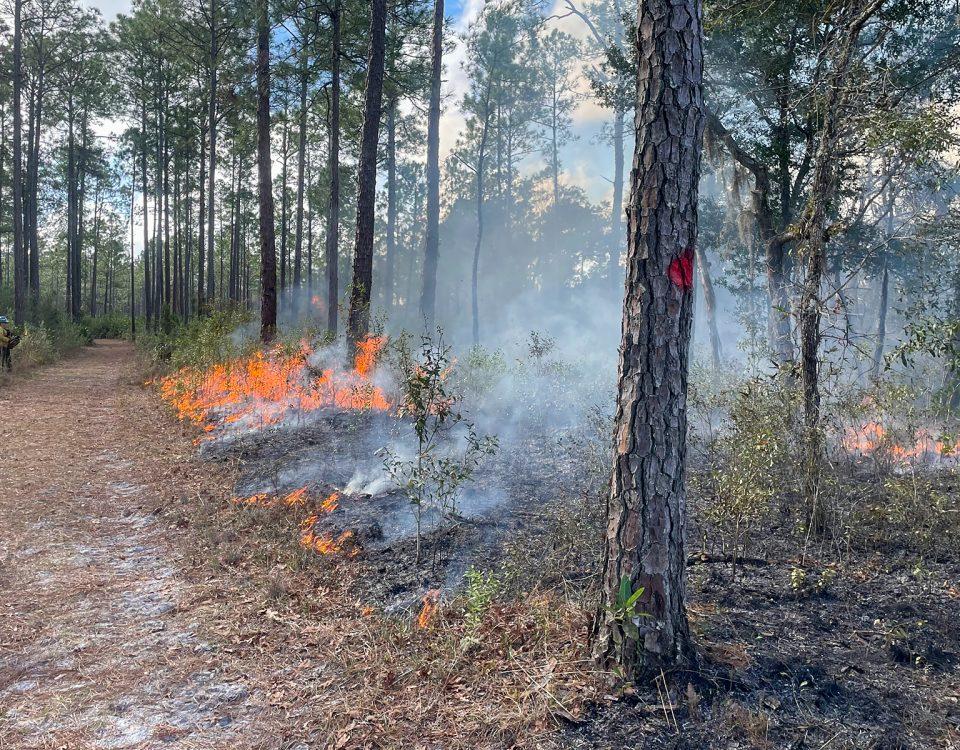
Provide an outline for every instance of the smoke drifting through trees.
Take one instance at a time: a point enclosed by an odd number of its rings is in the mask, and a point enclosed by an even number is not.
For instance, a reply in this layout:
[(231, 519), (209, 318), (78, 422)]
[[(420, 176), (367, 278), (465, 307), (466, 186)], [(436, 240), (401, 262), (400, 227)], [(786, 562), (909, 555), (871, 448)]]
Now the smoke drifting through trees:
[[(270, 40), (274, 218), (279, 228), (279, 304), (285, 315), (321, 316), (332, 334), (341, 332), (339, 309), (355, 294), (357, 316), (388, 314), (388, 329), (414, 328), (435, 319), (462, 340), (496, 345), (509, 329), (530, 328), (621, 292), (623, 155), (629, 147), (635, 66), (632, 7), (620, 0), (486, 3), (458, 35), (442, 27), (442, 3), (405, 1), (388, 4), (384, 16), (384, 96), (377, 133), (377, 207), (370, 198), (371, 170), (358, 182), (371, 15), (369, 4), (332, 0), (316, 5), (274, 2), (269, 5)], [(35, 319), (41, 300), (51, 300), (73, 318), (124, 308), (153, 328), (221, 304), (258, 307), (260, 263), (255, 177), (255, 8), (244, 3), (142, 2), (107, 26), (94, 14), (63, 0), (14, 1), (6, 51), (13, 75), (2, 93), (3, 169), (0, 178), (0, 289), (19, 320)], [(886, 347), (876, 336), (896, 336), (899, 311), (890, 301), (912, 291), (911, 257), (876, 245), (919, 235), (931, 212), (949, 213), (950, 204), (922, 186), (944, 173), (955, 136), (949, 100), (956, 28), (938, 3), (874, 7), (852, 47), (850, 81), (836, 86), (831, 74), (844, 40), (842, 19), (783, 3), (768, 13), (747, 5), (736, 18), (708, 1), (706, 178), (698, 277), (704, 291), (695, 332), (717, 367), (724, 358), (743, 358), (759, 368), (769, 352), (780, 365), (795, 361), (794, 310), (803, 281), (803, 246), (799, 236), (815, 173), (817, 146), (835, 113), (843, 145), (829, 205), (829, 273), (807, 282), (806, 313), (841, 300), (844, 339), (871, 348), (874, 373)], [(136, 220), (141, 227), (132, 290), (116, 282), (117, 247), (127, 244), (130, 154), (138, 160)], [(441, 101), (437, 96), (445, 35), (449, 77), (466, 83)], [(463, 116), (462, 130), (443, 133), (445, 158), (440, 162), (439, 112)], [(606, 123), (596, 144), (588, 144), (585, 113)], [(101, 136), (107, 121), (126, 126), (117, 138)], [(303, 292), (314, 278), (328, 279), (321, 294)]]

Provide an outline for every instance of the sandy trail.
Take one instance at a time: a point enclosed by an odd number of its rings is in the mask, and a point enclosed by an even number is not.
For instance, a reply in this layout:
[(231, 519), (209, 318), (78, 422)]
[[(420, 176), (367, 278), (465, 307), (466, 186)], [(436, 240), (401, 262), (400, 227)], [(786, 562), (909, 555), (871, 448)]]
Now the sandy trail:
[(273, 746), (268, 739), (254, 736), (262, 700), (230, 653), (202, 637), (212, 610), (207, 605), (217, 588), (190, 575), (170, 536), (176, 532), (152, 514), (173, 493), (189, 493), (182, 442), (166, 431), (148, 392), (137, 384), (130, 370), (134, 352), (130, 344), (104, 341), (59, 364), (0, 385), (0, 748), (233, 748)]

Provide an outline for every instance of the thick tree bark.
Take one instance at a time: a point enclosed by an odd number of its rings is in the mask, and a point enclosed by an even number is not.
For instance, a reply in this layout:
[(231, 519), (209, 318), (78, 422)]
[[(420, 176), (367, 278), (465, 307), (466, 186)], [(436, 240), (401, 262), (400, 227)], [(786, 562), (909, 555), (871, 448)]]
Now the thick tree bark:
[(14, 0), (13, 61), (13, 129), (12, 148), (13, 167), (12, 171), (13, 189), (13, 228), (14, 236), (13, 253), (14, 275), (14, 323), (20, 327), (25, 322), (27, 287), (28, 280), (27, 276), (28, 266), (24, 233), (23, 211), (22, 136), (22, 89), (23, 85), (22, 44), (22, 0)]
[[(684, 567), (686, 412), (689, 343), (693, 308), (693, 267), (697, 233), (697, 206), (703, 119), (701, 88), (703, 64), (700, 0), (648, 0), (639, 6), (637, 26), (639, 61), (634, 156), (628, 224), (627, 276), (617, 402), (614, 465), (608, 505), (604, 581), (605, 603), (599, 617), (598, 655), (602, 663), (620, 668), (625, 679), (633, 680), (689, 660), (693, 656), (684, 605)], [(626, 605), (620, 592), (629, 587), (628, 597), (642, 589), (635, 607)]]
[(385, 57), (386, 0), (371, 0), (370, 38), (364, 104), (364, 113), (358, 171), (357, 223), (348, 325), (348, 359), (352, 362), (358, 343), (368, 335), (369, 329), (373, 255), (378, 141), (381, 115)]
[(271, 167), (270, 128), (270, 29), (268, 15), (268, 0), (258, 0), (257, 43), (257, 134), (259, 213), (261, 268), (261, 340), (265, 343), (271, 342), (276, 332), (277, 308), (277, 291), (276, 254), (274, 230), (274, 206)]
[(439, 138), (441, 95), (444, 10), (444, 0), (435, 0), (431, 60), (431, 85), (429, 105), (427, 135), (427, 161), (426, 165), (427, 197), (424, 265), (420, 309), (425, 324), (428, 328), (432, 326), (435, 316), (437, 273), (439, 253), (440, 178), (439, 155)]
[(340, 73), (341, 11), (340, 0), (333, 0), (333, 6), (330, 17), (331, 23), (331, 84), (330, 95), (328, 167), (329, 171), (329, 199), (327, 215), (327, 228), (325, 244), (325, 255), (328, 287), (327, 302), (327, 331), (330, 336), (336, 336), (338, 331), (339, 277), (339, 232), (340, 210), (340, 167), (339, 163), (340, 149)]

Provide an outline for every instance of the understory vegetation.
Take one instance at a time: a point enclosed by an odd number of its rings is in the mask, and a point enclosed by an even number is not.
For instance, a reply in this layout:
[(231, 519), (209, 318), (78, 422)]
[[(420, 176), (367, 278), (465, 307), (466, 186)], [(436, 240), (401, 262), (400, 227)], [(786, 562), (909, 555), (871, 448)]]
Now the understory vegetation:
[[(737, 376), (698, 365), (691, 380), (688, 557), (691, 620), (702, 661), (699, 670), (652, 690), (624, 684), (614, 693), (589, 654), (602, 562), (612, 418), (593, 371), (563, 358), (562, 343), (536, 332), (500, 351), (473, 347), (458, 355), (444, 344), (438, 337), (398, 335), (378, 352), (375, 381), (393, 403), (386, 416), (362, 407), (348, 418), (330, 411), (250, 432), (210, 432), (201, 437), (201, 454), (229, 469), (235, 497), (188, 502), (176, 511), (202, 530), (197, 542), (223, 573), (238, 575), (255, 588), (271, 616), (313, 623), (338, 644), (338, 679), (356, 693), (356, 715), (386, 712), (391, 721), (367, 737), (399, 742), (404, 735), (441, 740), (457, 722), (491, 745), (603, 747), (642, 720), (654, 748), (659, 731), (746, 742), (749, 747), (783, 747), (802, 730), (822, 743), (837, 734), (852, 748), (856, 737), (919, 736), (932, 744), (950, 736), (949, 726), (921, 716), (921, 705), (949, 681), (958, 641), (951, 614), (960, 604), (955, 578), (960, 524), (957, 484), (957, 424), (936, 393), (918, 389), (894, 369), (873, 383), (831, 381), (822, 406), (829, 448), (817, 475), (828, 523), (821, 534), (807, 528), (798, 388), (780, 373)], [(241, 318), (223, 313), (166, 338), (161, 372), (243, 362), (258, 351)], [(392, 534), (388, 519), (394, 510), (417, 520), (415, 531)], [(300, 329), (281, 336), (273, 351), (295, 350), (310, 333)], [(904, 700), (891, 702), (881, 686), (890, 679), (900, 681)], [(606, 712), (614, 699), (635, 705), (633, 712)], [(932, 597), (944, 603), (936, 615), (923, 609)], [(508, 494), (487, 507), (476, 495)], [(304, 518), (309, 516), (312, 545), (304, 545)], [(834, 643), (856, 630), (858, 645)], [(857, 696), (838, 687), (842, 674)], [(346, 720), (329, 715), (334, 729)]]

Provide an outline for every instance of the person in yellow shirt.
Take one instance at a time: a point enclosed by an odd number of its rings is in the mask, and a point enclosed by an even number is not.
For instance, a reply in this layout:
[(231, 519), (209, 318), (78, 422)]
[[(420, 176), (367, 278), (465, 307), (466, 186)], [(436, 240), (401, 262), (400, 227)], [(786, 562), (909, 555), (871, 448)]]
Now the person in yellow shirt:
[(8, 318), (4, 316), (0, 316), (0, 370), (4, 369), (8, 372), (12, 371), (11, 348), (11, 344), (14, 338)]

